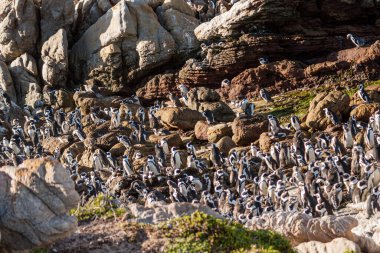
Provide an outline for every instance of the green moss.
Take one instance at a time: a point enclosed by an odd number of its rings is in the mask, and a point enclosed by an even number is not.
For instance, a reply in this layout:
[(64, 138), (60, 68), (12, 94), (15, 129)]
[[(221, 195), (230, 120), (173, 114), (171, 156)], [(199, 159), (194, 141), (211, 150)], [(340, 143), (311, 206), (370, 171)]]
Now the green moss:
[(280, 235), (271, 231), (260, 230), (252, 231), (245, 228), (241, 225), (237, 223), (219, 219), (213, 217), (200, 212), (195, 212), (189, 216), (185, 216), (165, 223), (160, 225), (164, 231), (165, 235), (171, 242), (165, 252), (246, 252), (254, 247), (256, 252), (280, 253), (295, 252), (291, 247), (290, 242)]
[(48, 253), (48, 250), (46, 249), (41, 248), (37, 249), (31, 250), (31, 253)]
[(110, 219), (108, 218), (118, 217), (122, 216), (126, 212), (125, 208), (120, 208), (112, 204), (112, 198), (108, 198), (102, 194), (101, 194), (96, 197), (91, 199), (83, 206), (81, 206), (77, 209), (72, 209), (69, 214), (77, 217), (79, 221), (85, 221), (92, 220), (95, 218)]
[(356, 251), (352, 250), (346, 250), (342, 253), (356, 253)]

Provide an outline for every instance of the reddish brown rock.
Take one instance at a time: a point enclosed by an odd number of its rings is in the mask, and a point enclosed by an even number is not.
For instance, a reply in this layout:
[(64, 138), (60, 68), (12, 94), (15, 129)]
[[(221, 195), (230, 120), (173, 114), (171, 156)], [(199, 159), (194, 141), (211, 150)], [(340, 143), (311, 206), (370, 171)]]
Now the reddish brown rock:
[(114, 107), (119, 108), (121, 101), (121, 97), (116, 96), (97, 98), (95, 94), (94, 93), (86, 92), (75, 92), (73, 96), (76, 106), (80, 107), (81, 112), (84, 116), (90, 113), (90, 108), (93, 107)]
[(173, 147), (182, 147), (184, 144), (179, 134), (177, 133), (175, 133), (164, 136), (149, 135), (149, 141), (151, 141), (155, 143), (159, 143), (161, 140), (165, 140), (170, 148)]
[(351, 116), (355, 116), (357, 120), (365, 122), (368, 122), (370, 116), (374, 114), (376, 111), (380, 109), (380, 104), (378, 103), (370, 103), (368, 104), (362, 104), (358, 105), (355, 109), (353, 109), (350, 113)]
[(215, 143), (217, 142), (225, 136), (232, 137), (232, 128), (226, 124), (217, 124), (219, 125), (210, 126), (208, 127), (207, 132), (207, 136), (208, 142)]
[(232, 139), (236, 145), (241, 146), (248, 145), (253, 142), (260, 138), (261, 133), (268, 131), (268, 121), (265, 116), (261, 115), (255, 115), (249, 118), (245, 117), (237, 118), (233, 121), (232, 126), (232, 130), (233, 134)]
[(228, 154), (230, 150), (236, 147), (236, 145), (233, 140), (229, 136), (225, 136), (218, 141), (216, 145), (222, 153)]
[(206, 121), (202, 120), (201, 120), (197, 122), (195, 126), (194, 131), (196, 139), (200, 140), (204, 140), (204, 141), (208, 140), (207, 131), (209, 127), (209, 126)]
[(171, 92), (178, 92), (176, 85), (178, 82), (177, 78), (178, 78), (176, 73), (165, 73), (163, 74), (159, 74), (142, 81), (136, 88), (136, 93), (143, 101), (145, 100), (149, 102), (153, 101), (157, 99), (167, 99), (168, 94)]
[(166, 128), (170, 129), (193, 130), (195, 126), (196, 123), (200, 120), (204, 119), (204, 118), (200, 112), (186, 108), (176, 108), (166, 107), (168, 108), (164, 108), (157, 112), (157, 116), (160, 117), (161, 122)]

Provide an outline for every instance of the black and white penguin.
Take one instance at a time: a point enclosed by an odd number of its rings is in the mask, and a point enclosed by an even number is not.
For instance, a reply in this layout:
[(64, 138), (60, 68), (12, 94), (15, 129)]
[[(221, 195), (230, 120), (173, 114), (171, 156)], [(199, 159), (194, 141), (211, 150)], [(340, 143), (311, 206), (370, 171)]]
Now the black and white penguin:
[(218, 147), (213, 143), (211, 145), (210, 159), (214, 166), (219, 167), (222, 165), (222, 158)]
[(213, 115), (212, 111), (208, 110), (206, 110), (202, 112), (203, 117), (204, 117), (209, 125), (215, 123), (214, 115)]
[(265, 65), (269, 63), (269, 59), (266, 57), (262, 57), (258, 59), (260, 64), (263, 65)]
[(229, 79), (226, 79), (222, 80), (221, 84), (221, 88), (226, 88), (230, 87), (231, 83)]
[(295, 115), (292, 115), (291, 118), (291, 125), (295, 130), (296, 131), (300, 131), (301, 129), (300, 123), (300, 119)]
[(123, 156), (122, 163), (123, 164), (124, 176), (132, 176), (134, 174), (132, 165), (131, 164), (129, 160), (128, 156)]
[(171, 166), (175, 169), (180, 169), (182, 165), (182, 162), (180, 154), (178, 150), (174, 147), (172, 147), (171, 150)]
[(364, 86), (365, 85), (361, 84), (359, 86), (358, 94), (361, 99), (366, 103), (370, 103), (370, 98), (367, 92), (365, 91)]
[(337, 125), (339, 124), (339, 120), (335, 114), (327, 108), (324, 108), (325, 116), (333, 125)]
[(361, 47), (365, 46), (367, 42), (366, 41), (365, 39), (355, 35), (351, 33), (350, 33), (348, 34), (347, 35), (347, 39), (350, 39), (353, 44), (357, 47)]
[(263, 88), (264, 89), (260, 89), (259, 93), (261, 97), (264, 101), (268, 103), (273, 101), (272, 100), (272, 99), (270, 94)]

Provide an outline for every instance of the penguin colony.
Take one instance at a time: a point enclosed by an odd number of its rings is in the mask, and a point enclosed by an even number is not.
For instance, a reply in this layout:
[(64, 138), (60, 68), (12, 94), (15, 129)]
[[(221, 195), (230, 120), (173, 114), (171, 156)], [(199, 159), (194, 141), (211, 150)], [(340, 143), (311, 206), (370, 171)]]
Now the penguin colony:
[[(164, 139), (155, 145), (155, 152), (147, 155), (145, 164), (139, 168), (133, 167), (133, 161), (144, 157), (141, 153), (135, 152), (133, 156), (114, 157), (108, 150), (97, 149), (92, 153), (93, 167), (91, 172), (81, 172), (77, 160), (70, 151), (63, 155), (58, 148), (51, 154), (42, 148), (42, 141), (50, 137), (56, 137), (63, 141), (63, 137), (71, 135), (91, 150), (94, 145), (93, 140), (87, 138), (82, 125), (83, 118), (79, 109), (66, 113), (62, 109), (54, 106), (56, 91), (48, 90), (48, 99), (35, 104), (35, 108), (24, 106), (25, 122), (22, 127), (18, 119), (12, 120), (11, 138), (3, 137), (1, 144), (0, 163), (17, 166), (26, 159), (50, 156), (62, 161), (71, 174), (84, 203), (92, 197), (102, 193), (112, 196), (120, 205), (137, 202), (151, 205), (157, 202), (190, 202), (204, 204), (217, 211), (227, 218), (234, 219), (242, 223), (257, 216), (277, 210), (302, 212), (317, 217), (336, 214), (339, 209), (347, 203), (356, 203), (367, 201), (368, 216), (380, 210), (379, 202), (380, 188), (380, 171), (378, 167), (380, 140), (380, 111), (376, 111), (369, 119), (368, 124), (357, 121), (353, 116), (346, 122), (340, 122), (334, 113), (324, 107), (325, 116), (331, 124), (341, 127), (343, 134), (343, 141), (326, 133), (319, 134), (313, 141), (303, 136), (300, 119), (293, 115), (287, 126), (281, 126), (277, 118), (268, 114), (269, 132), (272, 139), (287, 137), (286, 132), (295, 132), (291, 142), (275, 142), (268, 153), (262, 152), (253, 143), (245, 153), (233, 150), (228, 154), (221, 153), (215, 144), (211, 144), (208, 159), (200, 157), (196, 143), (186, 143), (186, 164), (181, 157), (181, 151), (176, 147), (170, 147)], [(132, 131), (131, 136), (117, 135), (117, 139), (125, 148), (133, 150), (133, 145), (145, 143), (150, 135), (165, 136), (172, 133), (162, 127), (156, 112), (167, 105), (157, 100), (146, 112), (136, 95), (123, 99), (122, 104), (139, 106), (135, 115), (128, 108), (123, 115), (120, 108), (91, 108), (90, 117), (92, 124), (97, 125), (110, 121), (110, 129), (119, 129), (123, 121), (127, 121)], [(177, 87), (181, 95), (181, 99), (172, 94), (168, 96), (171, 106), (176, 107), (186, 105), (189, 88), (182, 84)], [(232, 102), (244, 112), (236, 117), (252, 117), (255, 113), (255, 105), (247, 99)], [(0, 94), (0, 108), (6, 117), (15, 105), (3, 90)], [(370, 98), (362, 84), (357, 93), (364, 103), (370, 103)], [(207, 110), (202, 114), (209, 125), (216, 123), (212, 111)], [(261, 89), (259, 95), (268, 103), (274, 102), (267, 90)], [(356, 143), (355, 137), (359, 132), (364, 133), (364, 144)], [(95, 90), (83, 85), (83, 89), (75, 92), (91, 92), (101, 97)], [(359, 46), (363, 43), (350, 33), (347, 37)], [(122, 177), (118, 184), (111, 189), (111, 182), (118, 177)], [(0, 133), (5, 137), (8, 133), (4, 126), (0, 124)], [(102, 180), (100, 174), (107, 170), (111, 176)], [(260, 59), (260, 64), (268, 64), (268, 59)], [(221, 85), (230, 85), (230, 81), (225, 79)]]

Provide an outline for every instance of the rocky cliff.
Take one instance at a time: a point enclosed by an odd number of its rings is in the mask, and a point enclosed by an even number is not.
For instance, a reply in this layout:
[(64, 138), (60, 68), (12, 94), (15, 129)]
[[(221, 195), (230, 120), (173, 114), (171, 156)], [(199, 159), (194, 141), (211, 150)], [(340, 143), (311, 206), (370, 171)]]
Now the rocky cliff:
[[(219, 91), (226, 98), (233, 99), (242, 92), (254, 96), (260, 87), (268, 87), (277, 92), (302, 86), (355, 80), (359, 81), (378, 78), (378, 47), (354, 53), (343, 50), (354, 47), (345, 34), (352, 33), (362, 36), (372, 45), (380, 36), (379, 1), (354, 1), (343, 0), (307, 1), (242, 0), (232, 5), (218, 5), (220, 15), (211, 14), (207, 1), (189, 2), (182, 0), (131, 1), (127, 0), (97, 0), (65, 1), (47, 0), (36, 1), (28, 0), (12, 1), (6, 0), (1, 2), (0, 25), (0, 85), (16, 103), (33, 107), (35, 102), (42, 99), (42, 90), (49, 88), (76, 88), (86, 84), (95, 85), (105, 94), (136, 91), (145, 100), (165, 97), (167, 92), (174, 91), (177, 84), (182, 83), (192, 86), (206, 86), (219, 89), (222, 79), (232, 79), (231, 87)], [(259, 57), (267, 57), (272, 64), (259, 66)], [(337, 57), (337, 51), (342, 51), (347, 57)], [(354, 76), (347, 76), (351, 69), (357, 70)], [(210, 21), (204, 23), (206, 15)]]

